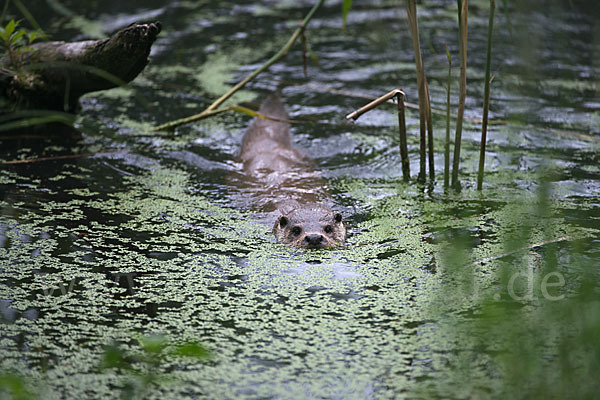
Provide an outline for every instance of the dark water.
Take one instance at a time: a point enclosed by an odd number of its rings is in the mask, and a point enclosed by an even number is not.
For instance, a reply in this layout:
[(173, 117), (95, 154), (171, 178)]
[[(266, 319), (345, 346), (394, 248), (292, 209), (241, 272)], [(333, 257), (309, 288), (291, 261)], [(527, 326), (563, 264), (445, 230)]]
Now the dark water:
[[(245, 198), (227, 178), (240, 168), (235, 158), (249, 117), (231, 113), (179, 128), (172, 134), (151, 132), (154, 125), (199, 112), (281, 47), (312, 2), (61, 1), (26, 4), (39, 23), (58, 40), (76, 40), (105, 35), (138, 20), (160, 20), (163, 27), (147, 67), (131, 86), (85, 96), (77, 125), (82, 137), (76, 141), (0, 139), (0, 161), (92, 153), (96, 156), (0, 166), (0, 371), (20, 373), (39, 398), (118, 398), (126, 382), (140, 382), (132, 372), (98, 368), (106, 345), (117, 343), (125, 354), (140, 354), (139, 336), (164, 335), (172, 345), (201, 341), (214, 355), (208, 363), (166, 355), (155, 373), (165, 379), (136, 389), (140, 398), (325, 398), (329, 399), (529, 397), (539, 393), (587, 396), (597, 370), (599, 319), (598, 284), (600, 208), (599, 16), (593, 2), (544, 1), (537, 7), (511, 3), (507, 14), (498, 3), (492, 65), (493, 80), (486, 180), (481, 194), (474, 191), (482, 104), (488, 2), (472, 0), (469, 12), (468, 89), (461, 172), (463, 192), (445, 194), (442, 185), (444, 118), (436, 115), (436, 183), (432, 189), (402, 183), (394, 105), (384, 106), (349, 124), (343, 116), (369, 101), (358, 95), (376, 96), (402, 86), (411, 102), (417, 102), (412, 46), (403, 8), (394, 2), (357, 2), (349, 15), (347, 31), (341, 31), (341, 3), (327, 3), (310, 23), (307, 40), (319, 64), (310, 61), (304, 76), (300, 46), (234, 97), (229, 103), (257, 102), (279, 85), (292, 118), (313, 122), (293, 125), (294, 141), (312, 157), (329, 184), (335, 205), (352, 229), (347, 248), (325, 252), (297, 252), (275, 244), (263, 215), (253, 213)], [(456, 1), (431, 1), (419, 7), (421, 37), (433, 106), (444, 111), (448, 44), (453, 58), (452, 99), (458, 100)], [(418, 172), (418, 112), (408, 109), (410, 169)], [(531, 299), (522, 275), (512, 302), (509, 284), (512, 273), (535, 274)], [(565, 281), (544, 294), (541, 283), (554, 271)]]

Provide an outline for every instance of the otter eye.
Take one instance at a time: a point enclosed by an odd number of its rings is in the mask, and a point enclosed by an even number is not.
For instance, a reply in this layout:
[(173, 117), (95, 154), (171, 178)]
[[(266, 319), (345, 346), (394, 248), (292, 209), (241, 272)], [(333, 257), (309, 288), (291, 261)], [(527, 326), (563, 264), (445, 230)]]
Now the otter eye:
[(338, 223), (342, 222), (342, 215), (339, 213), (335, 213), (334, 217), (334, 221), (335, 219), (336, 223)]
[(328, 225), (324, 227), (324, 232), (328, 234), (331, 234), (333, 231), (333, 229), (331, 225)]
[(303, 231), (302, 230), (299, 226), (296, 226), (291, 229), (292, 234), (294, 234), (296, 236), (301, 235), (299, 234)]
[(287, 217), (283, 216), (282, 215), (279, 219), (279, 224), (281, 228), (285, 227), (288, 223), (289, 222)]

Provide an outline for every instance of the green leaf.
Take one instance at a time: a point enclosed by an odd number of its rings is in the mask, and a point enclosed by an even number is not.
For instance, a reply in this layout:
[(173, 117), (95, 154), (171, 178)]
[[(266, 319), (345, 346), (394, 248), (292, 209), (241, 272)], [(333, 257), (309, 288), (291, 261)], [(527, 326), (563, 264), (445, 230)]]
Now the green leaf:
[(124, 352), (120, 348), (115, 345), (112, 345), (105, 348), (102, 359), (100, 367), (102, 369), (112, 368), (123, 369), (131, 369), (130, 363), (126, 360), (124, 356)]
[(0, 124), (0, 131), (6, 131), (28, 127), (33, 126), (46, 124), (56, 122), (64, 124), (68, 126), (72, 126), (74, 122), (74, 118), (71, 117), (64, 113), (51, 114), (51, 115), (21, 119), (15, 121), (11, 121), (6, 123)]
[(314, 53), (310, 47), (307, 48), (309, 56), (310, 57), (314, 64), (318, 66), (320, 63), (319, 64), (319, 59), (317, 55), (317, 54)]
[(210, 357), (210, 353), (205, 347), (198, 343), (189, 342), (176, 347), (171, 354), (177, 356), (182, 356), (194, 358), (199, 359), (206, 359)]
[(347, 16), (349, 12), (352, 5), (352, 0), (343, 0), (342, 7), (343, 28), (345, 31), (346, 27)]
[(288, 122), (293, 122), (293, 120), (282, 120), (277, 118), (273, 118), (250, 109), (239, 105), (235, 105), (216, 111), (226, 111), (231, 110), (244, 114), (262, 119), (283, 122), (281, 121)]
[(257, 117), (263, 119), (267, 119), (261, 114), (255, 111), (248, 108), (241, 106), (237, 105), (235, 106), (231, 106), (231, 110), (254, 117)]
[(0, 394), (8, 394), (8, 398), (18, 400), (32, 399), (35, 398), (34, 393), (29, 390), (28, 386), (30, 386), (26, 380), (22, 377), (12, 373), (4, 373), (0, 375)]
[(10, 37), (14, 31), (16, 27), (19, 23), (19, 21), (11, 20), (10, 20), (6, 26), (5, 29), (5, 33), (7, 37)]
[(145, 351), (154, 354), (160, 354), (164, 350), (168, 343), (167, 338), (159, 335), (154, 336), (147, 336), (139, 338), (138, 337), (138, 341)]
[(46, 37), (46, 33), (45, 35), (42, 31), (37, 30), (35, 31), (29, 32), (27, 36), (30, 45), (33, 42), (38, 39), (42, 39)]
[(12, 45), (16, 44), (26, 33), (26, 31), (22, 29), (12, 35), (9, 40), (9, 43)]

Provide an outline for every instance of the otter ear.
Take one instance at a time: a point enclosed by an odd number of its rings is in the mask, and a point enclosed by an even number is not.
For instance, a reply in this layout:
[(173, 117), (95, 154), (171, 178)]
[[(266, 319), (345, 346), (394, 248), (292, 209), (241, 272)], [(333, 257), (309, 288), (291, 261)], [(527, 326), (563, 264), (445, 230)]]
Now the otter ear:
[(288, 225), (289, 221), (287, 217), (285, 216), (280, 216), (278, 220), (279, 221), (279, 225), (282, 229), (283, 228)]
[(335, 213), (334, 215), (334, 219), (336, 223), (338, 223), (342, 222), (342, 217), (341, 213)]

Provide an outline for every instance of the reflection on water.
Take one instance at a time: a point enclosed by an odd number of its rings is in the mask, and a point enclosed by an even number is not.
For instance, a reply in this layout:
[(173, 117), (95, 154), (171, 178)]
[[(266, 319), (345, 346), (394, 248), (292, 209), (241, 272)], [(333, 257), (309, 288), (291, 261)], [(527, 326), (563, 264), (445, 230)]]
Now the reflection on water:
[[(338, 95), (328, 87), (376, 96), (401, 85), (413, 102), (417, 98), (410, 38), (403, 8), (385, 1), (356, 4), (345, 33), (337, 3), (320, 10), (308, 29), (309, 44), (319, 63), (308, 64), (308, 77), (304, 77), (299, 46), (232, 101), (258, 101), (279, 83), (292, 118), (310, 122), (291, 125), (295, 141), (315, 162), (315, 167), (326, 180), (336, 207), (349, 217), (351, 230), (347, 247), (331, 251), (303, 252), (275, 244), (267, 216), (256, 212), (247, 194), (230, 180), (240, 168), (237, 159), (241, 138), (250, 121), (243, 115), (227, 114), (177, 129), (174, 135), (150, 132), (150, 126), (201, 111), (224, 88), (264, 62), (285, 40), (310, 3), (154, 2), (60, 2), (76, 15), (99, 22), (93, 26), (61, 14), (55, 5), (33, 4), (29, 10), (56, 39), (79, 39), (129, 23), (132, 17), (158, 19), (165, 28), (155, 45), (148, 68), (129, 88), (91, 94), (82, 100), (79, 141), (1, 138), (0, 161), (90, 153), (97, 156), (0, 166), (0, 371), (18, 371), (50, 388), (48, 398), (118, 397), (124, 373), (99, 373), (98, 359), (104, 345), (117, 341), (130, 348), (135, 335), (166, 334), (176, 342), (199, 339), (216, 355), (208, 364), (170, 359), (162, 372), (175, 371), (181, 385), (156, 387), (155, 398), (306, 398), (485, 397), (515, 383), (503, 384), (495, 347), (481, 337), (500, 338), (508, 330), (482, 298), (503, 291), (502, 270), (523, 260), (538, 272), (543, 259), (564, 275), (566, 292), (580, 290), (584, 266), (597, 274), (600, 197), (598, 86), (598, 29), (593, 12), (580, 2), (549, 1), (531, 11), (511, 4), (509, 25), (502, 10), (498, 10), (492, 63), (494, 72), (486, 179), (482, 196), (473, 190), (480, 125), (468, 121), (463, 134), (463, 193), (445, 195), (439, 182), (430, 190), (402, 183), (394, 105), (365, 115), (353, 125), (342, 117), (366, 102), (363, 98)], [(445, 109), (446, 43), (457, 60), (455, 2), (437, 1), (424, 3), (418, 13), (433, 107)], [(473, 1), (470, 12), (468, 118), (481, 115), (488, 3)], [(418, 171), (418, 113), (408, 109), (410, 170)], [(444, 119), (436, 116), (436, 167), (441, 178)], [(521, 312), (547, 311), (542, 303), (534, 301), (509, 311), (516, 320)], [(551, 182), (550, 202), (535, 200), (546, 179)], [(527, 248), (531, 244), (566, 236), (580, 239)], [(555, 354), (557, 338), (544, 343), (546, 354)], [(548, 316), (545, 323), (559, 331), (566, 327)], [(456, 259), (468, 267), (450, 273)], [(494, 320), (486, 328), (476, 324), (484, 317)], [(563, 321), (575, 317), (563, 308)], [(522, 258), (509, 252), (525, 248)], [(133, 91), (150, 105), (140, 105)], [(446, 240), (457, 245), (446, 250)]]

